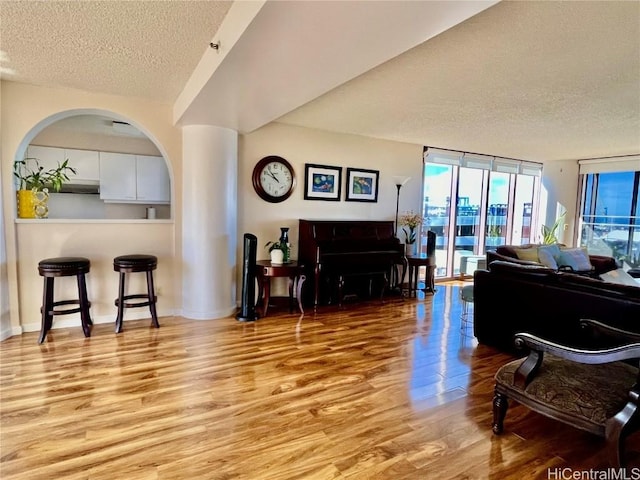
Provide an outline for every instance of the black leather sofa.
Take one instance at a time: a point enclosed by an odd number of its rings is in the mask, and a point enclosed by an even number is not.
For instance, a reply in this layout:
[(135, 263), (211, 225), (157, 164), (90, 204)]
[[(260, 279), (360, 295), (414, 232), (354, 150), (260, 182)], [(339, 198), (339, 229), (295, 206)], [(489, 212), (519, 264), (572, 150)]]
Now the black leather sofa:
[(578, 347), (592, 346), (581, 329), (579, 321), (583, 319), (592, 319), (633, 332), (640, 332), (640, 286), (636, 287), (605, 282), (587, 275), (556, 271), (538, 264), (498, 260), (493, 257), (486, 270), (477, 270), (474, 274), (474, 333), (480, 343), (517, 354), (514, 344), (514, 333), (527, 332), (567, 345)]

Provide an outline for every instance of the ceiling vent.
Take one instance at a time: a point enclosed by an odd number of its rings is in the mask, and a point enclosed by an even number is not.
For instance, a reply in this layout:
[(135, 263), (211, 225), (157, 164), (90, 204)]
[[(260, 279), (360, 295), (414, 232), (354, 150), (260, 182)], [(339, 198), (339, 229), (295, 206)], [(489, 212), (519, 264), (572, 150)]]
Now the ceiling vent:
[(113, 131), (121, 135), (134, 136), (138, 137), (143, 135), (137, 128), (133, 126), (128, 123), (120, 121), (115, 121), (115, 119), (112, 123), (112, 127)]

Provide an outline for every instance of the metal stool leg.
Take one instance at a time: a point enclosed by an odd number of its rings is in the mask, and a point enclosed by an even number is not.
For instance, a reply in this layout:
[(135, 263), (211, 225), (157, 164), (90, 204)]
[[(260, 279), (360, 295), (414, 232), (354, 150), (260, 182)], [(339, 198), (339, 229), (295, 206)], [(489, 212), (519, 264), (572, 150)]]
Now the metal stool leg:
[(461, 334), (465, 336), (469, 334), (468, 330), (471, 325), (472, 328), (472, 319), (470, 309), (470, 305), (473, 304), (473, 285), (468, 285), (460, 288), (460, 300), (462, 304), (462, 308), (460, 330)]

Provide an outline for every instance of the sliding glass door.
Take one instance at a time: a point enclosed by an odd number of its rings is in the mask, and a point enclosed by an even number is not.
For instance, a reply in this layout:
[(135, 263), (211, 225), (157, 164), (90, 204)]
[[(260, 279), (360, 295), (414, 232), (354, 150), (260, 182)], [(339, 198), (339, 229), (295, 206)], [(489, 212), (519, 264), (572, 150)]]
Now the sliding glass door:
[(586, 246), (590, 253), (614, 256), (626, 269), (640, 266), (640, 204), (640, 172), (628, 171), (626, 172), (607, 172), (586, 174), (582, 176), (582, 186), (583, 190), (582, 199), (580, 225), (580, 246)]
[(421, 237), (421, 253), (427, 253), (427, 231), (433, 231), (436, 235), (436, 276), (441, 276), (445, 274), (448, 261), (449, 251), (448, 247), (450, 230), (451, 203), (454, 172), (454, 167), (449, 165), (425, 164), (424, 184), (423, 189), (424, 204), (423, 213), (424, 219)]
[(449, 278), (457, 276), (461, 273), (462, 258), (472, 256), (484, 256), (487, 249), (493, 249), (499, 245), (516, 243), (520, 244), (533, 242), (532, 216), (540, 185), (539, 174), (541, 167), (535, 168), (528, 164), (531, 172), (537, 174), (523, 174), (520, 162), (511, 160), (499, 163), (492, 157), (469, 154), (468, 159), (462, 152), (444, 151), (439, 150), (435, 153), (426, 151), (424, 167), (424, 227), (422, 252), (426, 252), (426, 229), (436, 233), (436, 277)]

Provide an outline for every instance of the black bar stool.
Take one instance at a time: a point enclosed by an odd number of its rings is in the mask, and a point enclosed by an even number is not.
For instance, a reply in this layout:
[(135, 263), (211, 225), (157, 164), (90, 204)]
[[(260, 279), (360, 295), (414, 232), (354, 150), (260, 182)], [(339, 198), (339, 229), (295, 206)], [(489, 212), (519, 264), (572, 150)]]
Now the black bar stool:
[[(49, 330), (51, 329), (54, 315), (62, 315), (80, 312), (82, 326), (85, 337), (89, 337), (92, 323), (89, 311), (91, 304), (88, 300), (85, 275), (90, 271), (90, 260), (82, 257), (58, 257), (41, 260), (38, 265), (39, 274), (44, 277), (43, 301), (41, 309), (42, 317), (42, 323), (39, 343), (43, 343)], [(54, 277), (66, 277), (68, 276), (76, 276), (78, 288), (78, 299), (54, 301)], [(63, 305), (79, 305), (79, 308), (55, 309)]]
[[(152, 319), (152, 323), (155, 328), (159, 328), (156, 309), (157, 296), (155, 294), (152, 271), (157, 268), (157, 257), (152, 255), (137, 254), (119, 256), (114, 259), (114, 271), (120, 272), (119, 285), (119, 297), (114, 301), (118, 309), (115, 332), (120, 333), (123, 328), (123, 320), (124, 308), (149, 306)], [(125, 295), (125, 291), (126, 273), (146, 272), (147, 286), (147, 294), (139, 294)], [(144, 299), (144, 301), (128, 302), (134, 299)]]

